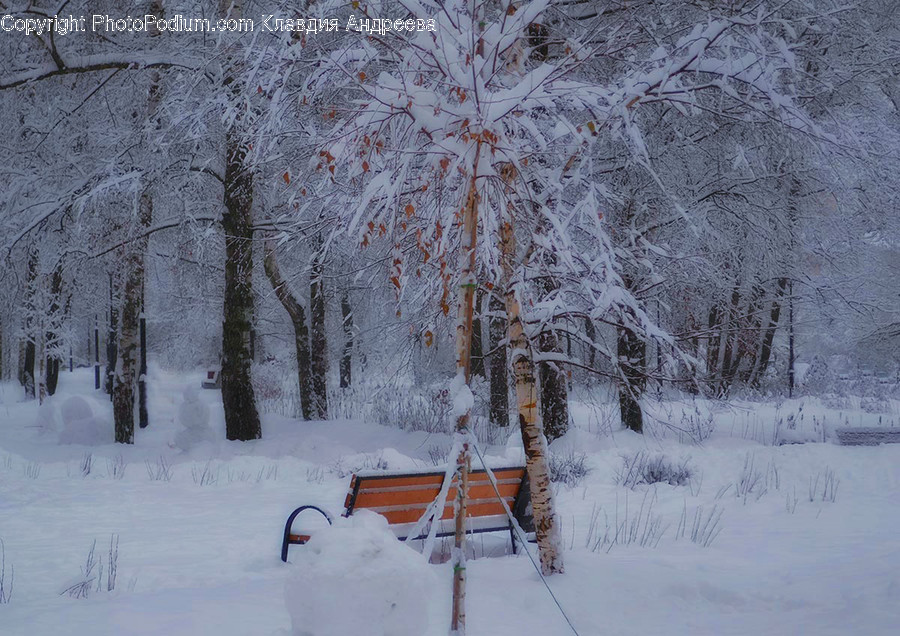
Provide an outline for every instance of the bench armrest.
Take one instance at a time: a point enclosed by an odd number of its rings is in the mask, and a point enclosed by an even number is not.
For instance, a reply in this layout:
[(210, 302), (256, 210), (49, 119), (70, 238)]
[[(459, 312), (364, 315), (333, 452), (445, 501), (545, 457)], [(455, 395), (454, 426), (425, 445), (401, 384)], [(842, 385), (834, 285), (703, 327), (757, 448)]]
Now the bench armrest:
[(287, 562), (288, 549), (290, 544), (304, 544), (309, 539), (309, 535), (292, 535), (291, 530), (292, 524), (296, 517), (302, 512), (309, 509), (317, 511), (328, 521), (329, 525), (333, 523), (330, 515), (319, 507), (312, 505), (304, 505), (294, 510), (289, 516), (285, 525), (282, 547), (281, 558), (282, 562)]

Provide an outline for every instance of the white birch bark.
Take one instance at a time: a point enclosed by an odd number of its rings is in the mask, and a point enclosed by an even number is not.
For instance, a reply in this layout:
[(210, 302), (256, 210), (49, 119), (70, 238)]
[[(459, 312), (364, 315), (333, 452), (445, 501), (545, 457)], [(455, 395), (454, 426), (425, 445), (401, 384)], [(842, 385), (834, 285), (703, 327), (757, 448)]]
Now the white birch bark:
[[(547, 443), (543, 430), (539, 407), (539, 395), (531, 345), (523, 326), (519, 287), (522, 283), (513, 277), (516, 248), (513, 220), (511, 215), (500, 225), (500, 247), (503, 287), (506, 291), (506, 306), (511, 363), (514, 376), (518, 417), (526, 459), (526, 467), (530, 484), (532, 506), (542, 572), (545, 576), (564, 572), (561, 538), (556, 517), (549, 472)], [(502, 172), (508, 184), (515, 178), (515, 170), (511, 165)]]

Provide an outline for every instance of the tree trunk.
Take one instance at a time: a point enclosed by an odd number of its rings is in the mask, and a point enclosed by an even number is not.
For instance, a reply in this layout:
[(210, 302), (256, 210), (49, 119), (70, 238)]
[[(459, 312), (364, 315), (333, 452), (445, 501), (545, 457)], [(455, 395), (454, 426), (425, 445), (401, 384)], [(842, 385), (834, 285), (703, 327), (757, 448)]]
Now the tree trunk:
[[(139, 320), (140, 340), (140, 363), (138, 377), (139, 428), (143, 429), (148, 427), (149, 423), (147, 392), (147, 350), (146, 327), (146, 320), (142, 312)], [(141, 295), (142, 299), (141, 306), (144, 307), (144, 296), (142, 291)]]
[(711, 391), (715, 392), (715, 380), (719, 367), (719, 353), (720, 343), (723, 336), (721, 328), (721, 314), (718, 302), (712, 305), (709, 312), (707, 337), (706, 360), (706, 374), (707, 382)]
[(328, 419), (328, 412), (327, 379), (328, 366), (326, 327), (325, 323), (326, 315), (326, 307), (323, 274), (322, 254), (317, 253), (313, 260), (310, 277), (310, 303), (311, 363), (313, 398), (316, 414), (316, 419)]
[[(147, 248), (147, 239), (143, 238), (130, 243), (123, 261), (123, 270), (122, 277), (123, 287), (120, 295), (122, 300), (115, 377), (112, 396), (116, 443), (133, 444), (135, 427), (135, 396), (138, 374), (140, 334), (140, 321), (144, 275), (144, 254)], [(139, 202), (137, 231), (143, 233), (152, 223), (152, 200), (149, 190), (145, 189), (140, 196)]]
[(512, 357), (511, 361), (515, 383), (518, 417), (524, 447), (542, 574), (547, 575), (564, 572), (561, 539), (556, 519), (549, 472), (547, 443), (539, 415), (535, 368), (530, 342), (524, 331), (518, 294), (518, 285), (513, 278), (513, 267), (516, 252), (514, 230), (510, 221), (502, 223), (500, 235), (504, 285), (506, 292), (506, 310), (508, 321), (508, 339)]
[(587, 353), (587, 364), (590, 369), (595, 369), (596, 361), (596, 351), (595, 347), (596, 339), (596, 330), (593, 321), (590, 317), (584, 317), (585, 335), (590, 344)]
[[(224, 208), (222, 222), (225, 238), (225, 275), (222, 362), (221, 377), (227, 439), (245, 441), (260, 438), (262, 431), (251, 378), (250, 334), (254, 316), (252, 243), (253, 239), (252, 211), (254, 182), (252, 168), (247, 159), (248, 147), (243, 136), (246, 131), (246, 113), (242, 94), (245, 87), (240, 80), (240, 65), (243, 61), (230, 50), (223, 60), (226, 66), (223, 88), (227, 95), (227, 102), (236, 112), (235, 119), (225, 134)], [(220, 0), (221, 15), (240, 20), (244, 12), (241, 0)]]
[(25, 339), (20, 372), (20, 381), (25, 390), (26, 399), (32, 399), (36, 398), (35, 385), (35, 344), (36, 338), (35, 321), (37, 309), (35, 305), (35, 288), (38, 271), (38, 251), (32, 246), (28, 252), (24, 307), (25, 311), (24, 324)]
[(771, 356), (773, 346), (774, 338), (780, 318), (781, 302), (787, 283), (787, 279), (781, 278), (778, 282), (778, 289), (772, 303), (768, 324), (764, 332), (760, 346), (760, 350), (757, 359), (753, 372), (750, 377), (749, 382), (752, 386), (759, 388), (767, 370)]
[(41, 330), (38, 336), (40, 343), (36, 353), (39, 367), (37, 375), (37, 391), (39, 403), (43, 404), (47, 396), (46, 387), (46, 370), (45, 366), (46, 360), (46, 352), (44, 332)]
[(26, 353), (26, 340), (22, 339), (18, 343), (17, 370), (17, 380), (22, 387), (25, 387)]
[[(541, 410), (544, 432), (548, 443), (564, 435), (568, 429), (568, 410), (566, 377), (564, 372), (557, 363), (549, 362), (540, 362), (538, 366), (540, 375)], [(539, 336), (539, 348), (542, 353), (560, 353), (559, 341), (555, 331), (546, 331)]]
[(46, 375), (46, 386), (48, 395), (51, 396), (55, 394), (58, 384), (60, 368), (60, 360), (51, 355), (47, 357), (46, 364), (47, 368)]
[(642, 433), (643, 420), (640, 400), (646, 385), (646, 342), (630, 329), (620, 326), (617, 331), (617, 353), (619, 366), (622, 376), (618, 389), (621, 419), (623, 426), (637, 433)]
[[(476, 278), (478, 214), (477, 169), (481, 146), (479, 141), (476, 150), (475, 161), (463, 214), (460, 259), (460, 274), (456, 328), (457, 388), (460, 392), (470, 391), (472, 342), (473, 338), (473, 311), (477, 282)], [(455, 519), (454, 548), (452, 555), (453, 573), (451, 634), (461, 636), (465, 634), (466, 616), (465, 612), (466, 556), (466, 522), (468, 498), (468, 476), (471, 468), (470, 431), (469, 427), (471, 406), (467, 406), (465, 411), (457, 414), (456, 431), (456, 446), (460, 449), (456, 461), (457, 496), (454, 503)]]
[(106, 347), (107, 359), (106, 372), (105, 391), (112, 400), (113, 391), (115, 367), (118, 356), (117, 351), (117, 343), (116, 338), (118, 330), (118, 310), (114, 298), (113, 274), (109, 274), (109, 281), (110, 292), (109, 321)]
[(789, 307), (789, 344), (788, 367), (788, 397), (792, 398), (795, 384), (795, 341), (794, 318), (794, 308), (792, 288), (794, 283), (791, 281), (789, 288), (789, 295), (788, 299)]
[(309, 335), (303, 306), (299, 303), (280, 273), (275, 250), (276, 246), (274, 240), (270, 238), (264, 242), (264, 269), (275, 293), (291, 320), (293, 326), (295, 347), (298, 367), (298, 382), (301, 405), (302, 416), (305, 421), (315, 419), (312, 394), (311, 361)]
[(51, 328), (46, 331), (45, 338), (46, 345), (49, 351), (46, 360), (46, 392), (51, 396), (55, 394), (58, 383), (61, 356), (59, 351), (61, 344), (58, 340), (59, 335), (54, 327), (60, 327), (58, 319), (61, 308), (61, 301), (63, 289), (62, 265), (58, 264), (51, 275), (50, 294), (50, 305), (48, 309), (48, 316)]
[(472, 333), (471, 370), (472, 375), (476, 375), (485, 378), (486, 374), (484, 359), (482, 331), (482, 322), (481, 318), (483, 309), (483, 303), (484, 291), (479, 288), (476, 293), (475, 310), (475, 314), (473, 318)]
[(507, 353), (507, 348), (504, 342), (507, 334), (507, 328), (504, 302), (497, 294), (491, 293), (489, 300), (490, 317), (489, 322), (490, 376), (490, 400), (489, 419), (494, 426), (505, 427), (509, 426), (509, 397)]
[(24, 370), (22, 383), (25, 389), (26, 398), (33, 399), (36, 397), (35, 390), (35, 342), (30, 338), (25, 341)]
[(352, 310), (349, 297), (349, 292), (345, 291), (342, 296), (341, 302), (342, 324), (344, 340), (340, 365), (340, 388), (350, 388), (352, 380), (352, 353), (354, 342)]
[(736, 285), (733, 290), (722, 337), (724, 345), (720, 353), (718, 381), (718, 395), (722, 397), (726, 396), (732, 383), (732, 360), (736, 357), (738, 340), (740, 332), (739, 323), (741, 294), (739, 289)]
[(252, 241), (253, 237), (252, 216), (253, 176), (245, 162), (247, 150), (237, 131), (229, 131), (226, 135), (226, 148), (227, 158), (224, 183), (224, 199), (225, 209), (222, 219), (226, 247), (222, 368), (220, 372), (227, 439), (245, 441), (261, 438), (261, 426), (251, 379), (250, 332), (253, 320), (254, 303), (252, 285)]

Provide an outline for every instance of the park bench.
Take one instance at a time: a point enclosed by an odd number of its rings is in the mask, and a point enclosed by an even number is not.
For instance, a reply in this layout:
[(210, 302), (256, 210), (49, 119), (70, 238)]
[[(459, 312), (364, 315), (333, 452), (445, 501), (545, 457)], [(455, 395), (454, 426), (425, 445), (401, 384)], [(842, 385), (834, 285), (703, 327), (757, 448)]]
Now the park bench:
[[(360, 509), (371, 510), (384, 516), (400, 540), (406, 540), (428, 507), (438, 497), (446, 472), (391, 473), (370, 471), (353, 474), (345, 501), (342, 516), (348, 517)], [(474, 470), (469, 473), (469, 497), (467, 507), (467, 533), (509, 531), (512, 544), (512, 552), (516, 551), (515, 530), (485, 470)], [(530, 510), (530, 498), (526, 469), (520, 466), (491, 469), (497, 482), (497, 489), (519, 525), (527, 533), (534, 532)], [(294, 510), (287, 519), (284, 530), (281, 558), (286, 562), (290, 545), (302, 545), (310, 539), (310, 533), (292, 533), (292, 525), (299, 514), (307, 510), (319, 512), (331, 525), (332, 517), (318, 506), (304, 505)], [(444, 510), (435, 533), (436, 537), (454, 536), (453, 504), (457, 494), (455, 474), (448, 491)], [(412, 539), (424, 539), (429, 535), (426, 529)]]
[(900, 443), (900, 428), (874, 427), (844, 427), (835, 429), (835, 435), (840, 445), (849, 446), (863, 445), (867, 446), (891, 443)]

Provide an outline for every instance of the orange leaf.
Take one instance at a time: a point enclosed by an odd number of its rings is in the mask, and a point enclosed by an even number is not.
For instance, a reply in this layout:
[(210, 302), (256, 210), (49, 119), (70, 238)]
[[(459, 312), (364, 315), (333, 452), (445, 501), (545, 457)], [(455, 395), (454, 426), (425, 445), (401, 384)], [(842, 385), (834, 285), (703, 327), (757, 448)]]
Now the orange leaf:
[(428, 347), (432, 346), (433, 342), (433, 333), (429, 330), (424, 333), (425, 339), (425, 343), (426, 347)]
[(365, 81), (366, 77), (366, 76), (365, 72), (359, 72), (358, 76), (360, 81)]
[(364, 172), (368, 172), (369, 170), (369, 165), (367, 161), (363, 161), (362, 164), (363, 173)]
[(287, 171), (283, 173), (283, 178), (286, 184), (290, 184), (291, 179), (290, 175), (288, 171)]
[(413, 205), (409, 203), (405, 206), (405, 210), (407, 217), (412, 217), (414, 213), (415, 209)]

